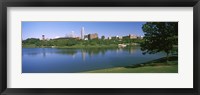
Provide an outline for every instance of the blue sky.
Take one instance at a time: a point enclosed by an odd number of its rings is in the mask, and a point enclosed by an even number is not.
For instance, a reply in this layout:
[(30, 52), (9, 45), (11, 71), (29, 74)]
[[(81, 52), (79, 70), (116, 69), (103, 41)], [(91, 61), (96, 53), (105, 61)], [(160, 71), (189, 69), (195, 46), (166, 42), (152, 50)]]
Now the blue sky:
[(81, 28), (84, 27), (85, 34), (97, 33), (99, 37), (100, 38), (103, 34), (105, 37), (118, 36), (125, 36), (131, 34), (133, 34), (139, 36), (143, 36), (144, 34), (142, 30), (142, 25), (146, 23), (147, 22), (22, 22), (22, 39), (24, 40), (28, 38), (41, 38), (43, 34), (44, 36), (45, 34), (45, 38), (52, 38), (59, 37), (63, 37), (67, 35), (71, 35), (73, 30), (73, 35), (80, 37), (81, 33)]

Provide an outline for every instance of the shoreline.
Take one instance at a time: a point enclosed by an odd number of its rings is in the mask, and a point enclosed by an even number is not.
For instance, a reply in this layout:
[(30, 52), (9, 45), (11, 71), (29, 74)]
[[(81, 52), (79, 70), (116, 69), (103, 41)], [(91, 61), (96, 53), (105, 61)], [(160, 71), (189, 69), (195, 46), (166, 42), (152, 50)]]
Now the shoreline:
[[(88, 48), (120, 48), (118, 47), (120, 46), (116, 45), (112, 44), (114, 45), (86, 45), (88, 46), (82, 45), (68, 46), (33, 46), (35, 47), (31, 46), (22, 46), (22, 48), (64, 48), (62, 49), (66, 48), (67, 50), (67, 48), (71, 49), (75, 49)], [(124, 48), (137, 47), (140, 45), (132, 45), (130, 46), (122, 47)]]

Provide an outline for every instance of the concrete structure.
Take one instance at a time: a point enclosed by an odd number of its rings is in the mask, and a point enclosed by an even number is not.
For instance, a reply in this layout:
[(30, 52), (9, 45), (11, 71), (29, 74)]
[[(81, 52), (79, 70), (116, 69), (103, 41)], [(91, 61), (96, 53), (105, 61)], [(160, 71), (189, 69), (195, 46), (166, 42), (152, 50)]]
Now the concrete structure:
[(84, 40), (88, 40), (97, 39), (98, 38), (98, 34), (96, 33), (92, 34), (84, 35)]
[(112, 39), (118, 39), (118, 37), (117, 36), (113, 36), (113, 37), (110, 38)]
[(110, 38), (112, 39), (119, 39), (119, 36), (114, 36), (112, 37)]
[(45, 35), (42, 35), (42, 40), (45, 40)]
[(140, 39), (143, 39), (143, 36), (139, 36), (136, 38)]
[(137, 37), (138, 36), (134, 35), (129, 34), (129, 38), (132, 39), (137, 39)]
[(84, 40), (88, 40), (89, 39), (88, 35), (84, 35)]
[(84, 27), (82, 27), (81, 32), (81, 39), (84, 39)]
[(134, 35), (129, 34), (128, 36), (123, 36), (123, 39), (128, 39), (126, 38), (131, 39), (137, 39), (137, 37), (138, 36)]
[(98, 38), (98, 34), (96, 33), (92, 34), (88, 34), (88, 38), (89, 40)]

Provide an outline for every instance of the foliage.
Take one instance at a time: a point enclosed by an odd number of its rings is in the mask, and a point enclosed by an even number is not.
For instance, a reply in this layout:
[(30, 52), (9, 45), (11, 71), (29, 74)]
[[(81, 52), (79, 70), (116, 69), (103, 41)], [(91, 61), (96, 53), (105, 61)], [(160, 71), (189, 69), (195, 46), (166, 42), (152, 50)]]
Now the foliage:
[(101, 39), (104, 40), (105, 38), (105, 36), (102, 36)]
[(23, 44), (21, 45), (32, 45), (37, 46), (41, 45), (41, 41), (39, 39), (33, 38), (29, 38), (26, 40), (22, 41)]
[(69, 47), (74, 46), (99, 46), (108, 45), (106, 46), (111, 45), (109, 46), (113, 45), (124, 44), (139, 43), (143, 42), (143, 40), (141, 39), (121, 39), (123, 40), (117, 39), (105, 39), (103, 36), (102, 39), (98, 39), (86, 40), (77, 39), (73, 38), (67, 39), (58, 39), (42, 40), (34, 38), (30, 38), (22, 41), (23, 46), (28, 47), (28, 46), (35, 47), (51, 46), (71, 46)]
[(167, 54), (167, 58), (173, 49), (173, 46), (176, 45), (178, 45), (178, 22), (148, 22), (142, 26), (143, 32), (144, 30), (145, 35), (143, 39), (144, 39), (144, 41), (141, 45), (141, 50), (145, 52), (142, 53), (146, 54), (147, 53), (152, 54), (163, 51)]

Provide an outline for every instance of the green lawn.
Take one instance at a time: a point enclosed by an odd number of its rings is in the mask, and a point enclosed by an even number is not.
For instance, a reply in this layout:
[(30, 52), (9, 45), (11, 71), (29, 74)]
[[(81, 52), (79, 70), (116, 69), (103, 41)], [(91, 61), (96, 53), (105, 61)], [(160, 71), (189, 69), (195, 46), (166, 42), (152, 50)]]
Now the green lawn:
[(135, 68), (131, 68), (121, 67), (112, 68), (97, 70), (83, 72), (86, 73), (178, 73), (178, 65), (171, 65), (167, 66), (148, 66)]
[(171, 56), (170, 58), (169, 56), (168, 62), (166, 62), (166, 58), (165, 57), (163, 58), (158, 59), (144, 63), (128, 66), (122, 67), (118, 67), (103, 69), (97, 70), (87, 71), (82, 73), (178, 73), (178, 57), (176, 56)]

